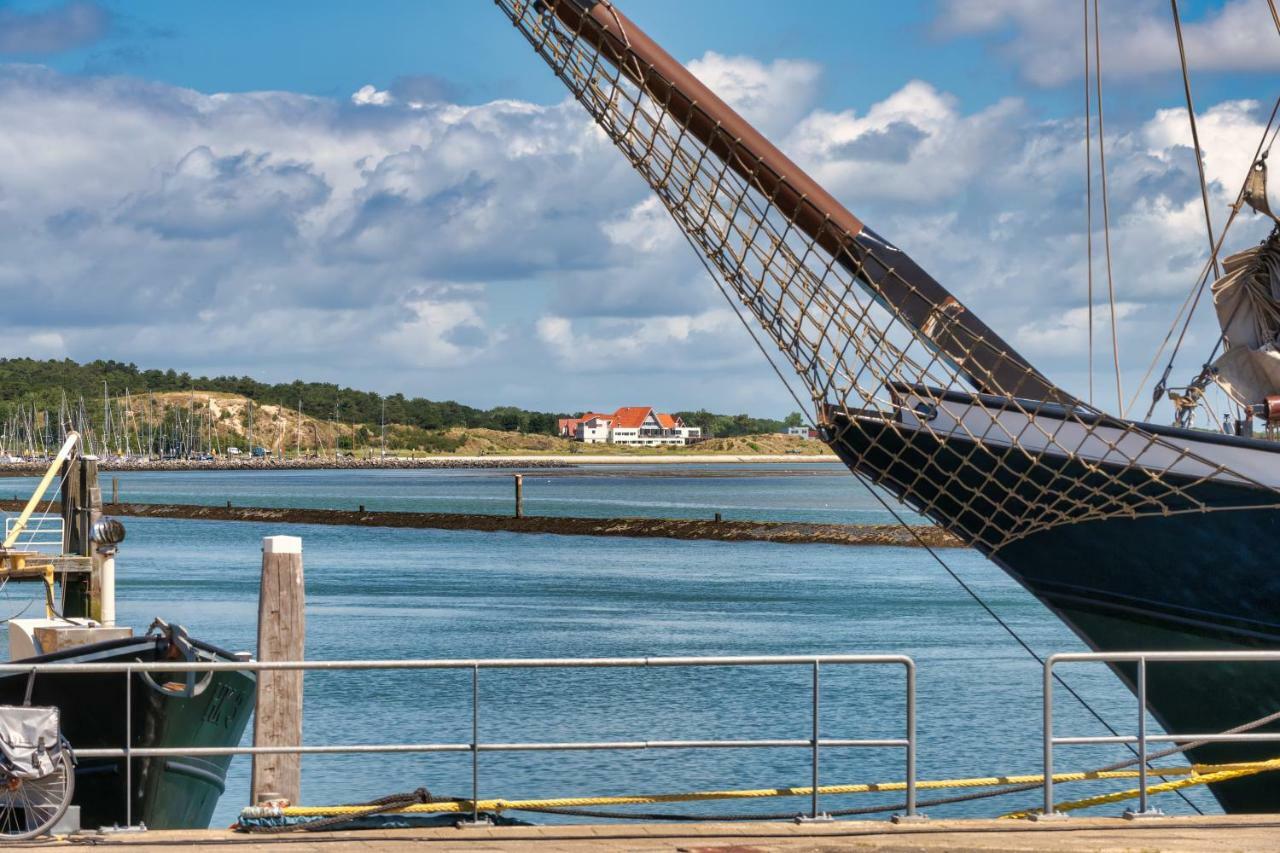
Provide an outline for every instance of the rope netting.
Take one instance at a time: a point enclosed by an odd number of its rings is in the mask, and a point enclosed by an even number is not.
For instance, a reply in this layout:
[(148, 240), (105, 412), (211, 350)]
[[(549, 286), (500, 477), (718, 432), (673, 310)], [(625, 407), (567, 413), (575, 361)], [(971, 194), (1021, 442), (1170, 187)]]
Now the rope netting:
[[(1101, 412), (1054, 385), (905, 255), (861, 223), (643, 34), (610, 3), (597, 0), (495, 0), (499, 6), (656, 194), (727, 293), (743, 307), (803, 383), (824, 438), (849, 465), (966, 541), (988, 551), (1054, 526), (1108, 518), (1280, 507), (1276, 485), (1232, 469), (1204, 447)], [(1202, 488), (1210, 481), (1243, 487), (1224, 500), (1220, 489), (1210, 504)]]

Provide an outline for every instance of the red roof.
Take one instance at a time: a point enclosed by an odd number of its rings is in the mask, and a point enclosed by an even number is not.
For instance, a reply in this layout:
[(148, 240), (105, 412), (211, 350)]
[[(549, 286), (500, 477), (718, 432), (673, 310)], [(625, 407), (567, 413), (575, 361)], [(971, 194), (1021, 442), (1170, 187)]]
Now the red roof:
[(644, 421), (651, 411), (651, 407), (624, 407), (618, 409), (613, 415), (615, 428), (633, 429), (641, 427)]
[(673, 415), (666, 413), (656, 413), (656, 417), (660, 425), (664, 429), (674, 429), (677, 425), (677, 420)]

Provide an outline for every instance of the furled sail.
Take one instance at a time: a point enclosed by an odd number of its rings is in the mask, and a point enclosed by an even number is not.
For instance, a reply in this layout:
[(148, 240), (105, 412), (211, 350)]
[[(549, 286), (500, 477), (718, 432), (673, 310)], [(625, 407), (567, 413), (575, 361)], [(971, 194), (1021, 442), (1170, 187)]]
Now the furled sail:
[(1263, 244), (1229, 257), (1224, 262), (1225, 275), (1212, 285), (1213, 300), (1225, 343), (1225, 351), (1214, 363), (1217, 383), (1237, 402), (1247, 407), (1263, 404), (1268, 397), (1280, 395), (1280, 229), (1276, 229)]
[(1171, 440), (1139, 424), (1099, 412), (1056, 386), (897, 247), (872, 231), (620, 12), (612, 0), (495, 0), (500, 8), (655, 193), (730, 300), (745, 310), (801, 380), (826, 439), (851, 468), (987, 553), (1048, 528), (1107, 518), (1206, 511), (1198, 486), (1223, 479), (1261, 489), (1265, 501), (1278, 497), (1269, 483), (1230, 469), (1180, 438)]

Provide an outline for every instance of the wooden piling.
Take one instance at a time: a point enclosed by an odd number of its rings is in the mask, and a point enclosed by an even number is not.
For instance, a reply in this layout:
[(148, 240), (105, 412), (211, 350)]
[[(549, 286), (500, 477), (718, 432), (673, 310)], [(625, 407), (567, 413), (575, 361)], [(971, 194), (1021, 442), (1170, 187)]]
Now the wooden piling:
[(112, 477), (111, 504), (119, 504), (119, 477)]
[(514, 474), (515, 503), (515, 518), (523, 518), (523, 498), (522, 494), (523, 488), (523, 474)]
[[(258, 659), (262, 661), (303, 660), (305, 645), (305, 600), (301, 537), (271, 536), (263, 539), (258, 625)], [(302, 671), (263, 671), (258, 674), (254, 735), (254, 746), (293, 746), (302, 744), (303, 676)], [(253, 757), (251, 793), (251, 805), (267, 799), (285, 798), (294, 803), (300, 802), (301, 756), (296, 754), (258, 754)]]

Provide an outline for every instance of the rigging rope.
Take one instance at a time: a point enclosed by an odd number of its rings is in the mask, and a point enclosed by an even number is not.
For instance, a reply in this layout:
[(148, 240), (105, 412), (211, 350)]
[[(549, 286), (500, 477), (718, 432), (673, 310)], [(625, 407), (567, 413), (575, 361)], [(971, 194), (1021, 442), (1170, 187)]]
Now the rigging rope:
[(1178, 0), (1170, 0), (1180, 59), (1182, 79), (1193, 144), (1194, 154), (1198, 173), (1201, 195), (1214, 278), (1221, 278), (1221, 271), (1218, 263), (1212, 224), (1205, 173), (1192, 94), (1186, 54), (1178, 4)]
[(1109, 220), (1109, 199), (1105, 149), (1104, 118), (1102, 96), (1102, 79), (1099, 13), (1099, 0), (1093, 0), (1094, 67), (1098, 118), (1098, 134), (1105, 251), (1112, 346), (1116, 385), (1117, 415), (1123, 416), (1123, 395), (1118, 347), (1116, 308), (1112, 266)]
[[(1190, 306), (1190, 310), (1183, 325), (1160, 380), (1153, 391), (1153, 398), (1144, 419), (1150, 420), (1171, 373), (1177, 356), (1208, 280), (1209, 266), (1207, 262), (1172, 322), (1168, 332), (1157, 351), (1129, 405), (1131, 409), (1174, 332), (1184, 311)], [(1249, 168), (1265, 152), (1269, 152), (1277, 136), (1272, 132), (1273, 124), (1279, 133), (1280, 126), (1275, 123), (1280, 110), (1280, 95), (1273, 105), (1268, 121), (1263, 130)], [(1247, 171), (1246, 176), (1242, 182), (1228, 219), (1213, 249), (1214, 258), (1220, 252), (1224, 241), (1241, 208), (1248, 177)], [(1267, 135), (1271, 133), (1271, 143), (1267, 142)], [(1221, 334), (1218, 340), (1219, 345), (1222, 339)]]
[[(884, 498), (864, 473), (850, 468), (852, 474), (895, 520), (972, 599), (1037, 662), (1043, 667), (1044, 660), (982, 597), (979, 593), (963, 580), (959, 575)], [(811, 428), (817, 429), (818, 425), (745, 316), (709, 263), (693, 244), (692, 239), (682, 231), (686, 240), (690, 243), (708, 275), (716, 285), (777, 377), (808, 420)], [(1113, 736), (1120, 735), (1096, 709), (1055, 671), (1053, 675), (1055, 681)], [(1117, 768), (1130, 765), (1140, 757), (1133, 744), (1125, 744), (1134, 755), (1134, 760), (1116, 764)], [(1183, 793), (1179, 796), (1200, 815), (1203, 811)]]
[(1084, 16), (1083, 41), (1084, 51), (1084, 100), (1086, 167), (1085, 171), (1086, 189), (1087, 300), (1088, 350), (1087, 362), (1088, 370), (1088, 403), (1094, 406), (1094, 316), (1092, 213), (1093, 209), (1092, 192), (1092, 161), (1091, 94), (1092, 74), (1090, 66), (1089, 29), (1089, 0), (1082, 0)]

